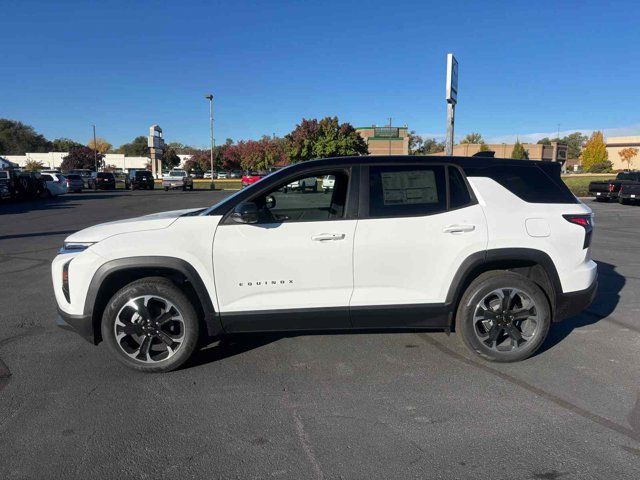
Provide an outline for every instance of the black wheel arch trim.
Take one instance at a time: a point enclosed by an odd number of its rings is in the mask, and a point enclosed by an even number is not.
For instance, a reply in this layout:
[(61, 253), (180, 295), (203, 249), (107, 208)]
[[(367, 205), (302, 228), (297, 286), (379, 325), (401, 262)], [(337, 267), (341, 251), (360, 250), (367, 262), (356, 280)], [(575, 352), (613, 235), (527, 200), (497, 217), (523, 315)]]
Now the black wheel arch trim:
[(183, 276), (192, 286), (202, 307), (203, 317), (208, 334), (214, 337), (223, 331), (218, 314), (215, 310), (208, 291), (200, 276), (192, 265), (180, 258), (164, 256), (140, 256), (138, 257), (127, 257), (108, 261), (99, 267), (94, 274), (91, 281), (85, 298), (84, 311), (84, 317), (92, 320), (94, 333), (94, 343), (96, 343), (99, 335), (101, 318), (97, 318), (94, 311), (99, 292), (106, 279), (115, 273), (141, 269), (158, 269), (164, 271), (173, 271)]
[(453, 319), (454, 311), (457, 307), (457, 303), (462, 296), (466, 288), (475, 277), (474, 273), (485, 266), (523, 262), (532, 262), (541, 266), (544, 270), (550, 283), (551, 291), (544, 290), (549, 297), (553, 315), (558, 310), (557, 306), (558, 300), (563, 294), (561, 283), (554, 262), (548, 254), (540, 250), (527, 248), (498, 248), (474, 253), (467, 257), (459, 267), (452, 281), (446, 299), (446, 304), (453, 305), (451, 323)]

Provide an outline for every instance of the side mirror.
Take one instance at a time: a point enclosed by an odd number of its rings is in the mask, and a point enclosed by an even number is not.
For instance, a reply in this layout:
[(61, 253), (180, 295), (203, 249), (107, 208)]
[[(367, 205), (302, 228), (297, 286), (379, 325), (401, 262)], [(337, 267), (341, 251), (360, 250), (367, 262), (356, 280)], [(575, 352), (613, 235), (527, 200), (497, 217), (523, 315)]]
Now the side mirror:
[(268, 196), (267, 196), (265, 200), (265, 204), (266, 208), (271, 209), (275, 207), (276, 205), (276, 200), (274, 196), (270, 195)]
[(234, 211), (231, 215), (231, 217), (235, 222), (245, 224), (253, 224), (258, 222), (258, 209), (256, 204), (252, 202), (244, 202), (239, 204), (235, 207)]

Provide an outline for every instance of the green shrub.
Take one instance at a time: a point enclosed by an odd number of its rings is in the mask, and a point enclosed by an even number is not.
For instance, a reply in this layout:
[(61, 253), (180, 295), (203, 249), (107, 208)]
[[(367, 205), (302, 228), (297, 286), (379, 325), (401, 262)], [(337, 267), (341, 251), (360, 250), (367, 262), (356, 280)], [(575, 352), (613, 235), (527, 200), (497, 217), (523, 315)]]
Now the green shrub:
[(597, 162), (592, 164), (589, 170), (589, 172), (594, 173), (610, 173), (612, 172), (612, 168), (613, 166), (611, 162), (606, 160), (604, 161)]

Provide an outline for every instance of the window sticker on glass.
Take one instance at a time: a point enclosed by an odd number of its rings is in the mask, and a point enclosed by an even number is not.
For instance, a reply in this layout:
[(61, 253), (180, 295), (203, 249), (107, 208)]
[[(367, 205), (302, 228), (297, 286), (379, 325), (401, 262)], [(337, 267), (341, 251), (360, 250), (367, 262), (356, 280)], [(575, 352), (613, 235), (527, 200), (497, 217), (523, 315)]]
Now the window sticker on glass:
[(434, 171), (430, 170), (417, 170), (418, 171), (382, 172), (381, 175), (384, 198), (384, 205), (415, 204), (427, 204), (438, 203), (438, 198)]

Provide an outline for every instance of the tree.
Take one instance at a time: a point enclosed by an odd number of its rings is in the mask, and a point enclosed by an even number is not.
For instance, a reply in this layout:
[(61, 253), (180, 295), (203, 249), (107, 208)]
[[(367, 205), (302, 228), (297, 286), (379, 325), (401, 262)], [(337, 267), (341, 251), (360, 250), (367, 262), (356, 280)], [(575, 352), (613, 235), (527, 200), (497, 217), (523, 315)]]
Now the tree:
[(29, 159), (25, 164), (24, 169), (27, 171), (38, 171), (44, 169), (44, 165), (39, 161)]
[(164, 150), (162, 157), (162, 169), (170, 169), (176, 167), (181, 163), (181, 159), (177, 154), (173, 147), (169, 147)]
[(43, 135), (36, 133), (33, 127), (24, 124), (18, 121), (0, 118), (0, 154), (11, 155), (23, 155), (28, 152), (47, 152), (51, 150), (51, 143)]
[(118, 153), (122, 153), (126, 156), (148, 156), (149, 152), (147, 142), (147, 137), (143, 136), (138, 136), (129, 143), (121, 145), (118, 149)]
[[(84, 146), (74, 147), (70, 150), (68, 155), (64, 157), (60, 167), (61, 170), (65, 172), (74, 169), (86, 169), (95, 170), (95, 152), (91, 148)], [(99, 169), (103, 164), (104, 155), (98, 152), (97, 157), (97, 165)]]
[(630, 169), (633, 161), (633, 158), (638, 154), (639, 150), (636, 148), (629, 147), (623, 149), (618, 152), (618, 154), (622, 161), (627, 163), (627, 168)]
[(537, 141), (537, 144), (547, 145), (551, 145), (551, 141), (548, 136), (543, 138)]
[(483, 152), (490, 151), (489, 147), (484, 143), (483, 142), (480, 146), (480, 151)]
[(481, 134), (479, 133), (470, 133), (465, 136), (460, 142), (462, 144), (484, 144), (484, 141)]
[(521, 143), (520, 143), (518, 139), (514, 145), (514, 148), (511, 157), (514, 159), (519, 159), (524, 160), (528, 159), (528, 153), (527, 151)]
[(580, 157), (581, 152), (583, 143), (587, 140), (588, 137), (580, 132), (575, 132), (560, 139), (561, 142), (566, 143), (568, 147), (567, 152), (567, 157), (572, 159), (576, 159)]
[(608, 154), (602, 132), (598, 131), (594, 131), (585, 145), (581, 155), (581, 163), (584, 170), (590, 172), (596, 163), (597, 164), (608, 161)]
[(183, 144), (179, 142), (173, 142), (166, 144), (166, 149), (172, 149), (176, 154), (181, 155), (191, 155), (199, 150), (194, 147), (187, 145)]
[(409, 140), (408, 145), (409, 154), (412, 155), (419, 154), (421, 151), (424, 143), (424, 139), (419, 135), (415, 134), (417, 133), (413, 130), (408, 133)]
[(105, 154), (111, 150), (112, 146), (108, 141), (98, 136), (95, 140), (95, 146), (94, 144), (94, 140), (92, 139), (88, 142), (87, 146), (93, 150), (93, 149), (97, 150), (100, 154)]
[(286, 142), (286, 155), (291, 162), (297, 162), (309, 160), (315, 158), (354, 155), (368, 155), (368, 148), (363, 138), (357, 133), (352, 125), (348, 123), (339, 124), (337, 117), (326, 117), (321, 120), (313, 119), (309, 120), (303, 119), (292, 132), (285, 136)]
[(78, 147), (83, 145), (71, 139), (67, 138), (59, 138), (52, 141), (52, 151), (59, 152), (68, 152), (74, 147)]

